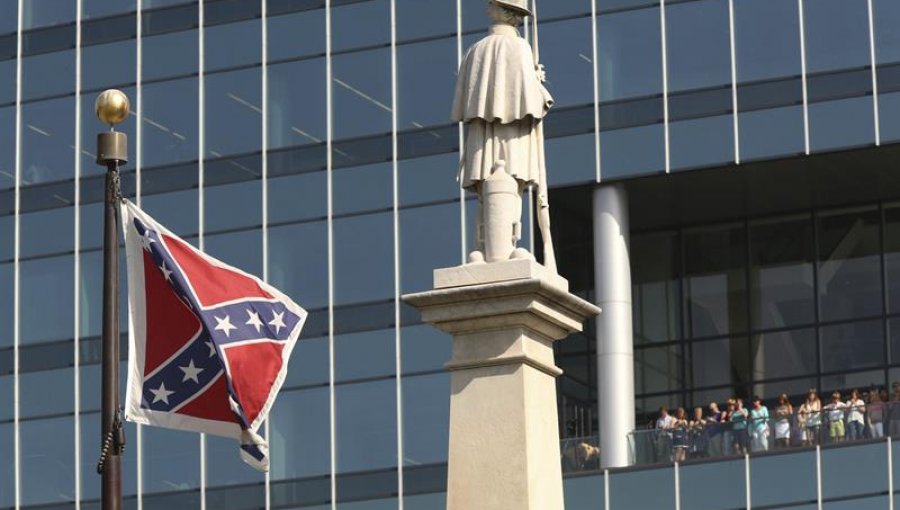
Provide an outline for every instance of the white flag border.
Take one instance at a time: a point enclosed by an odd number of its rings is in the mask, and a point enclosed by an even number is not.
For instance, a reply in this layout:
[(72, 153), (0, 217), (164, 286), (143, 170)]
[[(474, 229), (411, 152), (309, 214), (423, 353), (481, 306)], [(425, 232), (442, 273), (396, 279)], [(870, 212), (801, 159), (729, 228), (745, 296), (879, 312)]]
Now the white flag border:
[[(200, 251), (163, 226), (127, 199), (123, 199), (121, 205), (122, 228), (126, 247), (127, 274), (129, 285), (129, 305), (128, 309), (129, 327), (129, 349), (125, 415), (127, 420), (146, 425), (211, 434), (241, 440), (241, 425), (141, 408), (144, 366), (145, 362), (143, 353), (146, 343), (146, 306), (144, 293), (137, 290), (144, 288), (143, 253), (140, 237), (133, 224), (133, 218), (137, 217), (146, 225), (159, 233), (178, 239), (213, 266), (230, 270), (252, 279), (263, 289), (285, 305), (287, 309), (298, 316), (299, 320), (283, 344), (281, 368), (273, 383), (266, 401), (256, 418), (248, 428), (255, 434), (267, 418), (286, 377), (291, 354), (309, 313), (282, 292), (253, 275), (226, 264)], [(221, 349), (214, 342), (218, 355), (223, 359)]]

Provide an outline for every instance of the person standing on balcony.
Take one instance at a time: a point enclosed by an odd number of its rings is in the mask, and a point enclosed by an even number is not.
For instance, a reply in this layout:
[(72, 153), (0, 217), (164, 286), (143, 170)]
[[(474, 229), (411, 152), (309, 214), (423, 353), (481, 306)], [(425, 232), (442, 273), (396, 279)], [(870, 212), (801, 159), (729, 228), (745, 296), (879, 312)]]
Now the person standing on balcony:
[(821, 419), (822, 405), (815, 389), (809, 389), (806, 400), (801, 406), (799, 412), (799, 422), (803, 432), (803, 442), (804, 446), (814, 446), (819, 444), (819, 436), (821, 425)]
[(671, 452), (673, 430), (675, 422), (675, 418), (669, 414), (667, 406), (661, 406), (659, 412), (659, 416), (656, 421), (656, 427), (657, 431), (656, 440), (656, 459), (659, 461), (669, 461)]
[(857, 389), (853, 389), (850, 398), (846, 403), (847, 411), (847, 429), (846, 433), (849, 440), (857, 440), (864, 438), (865, 416), (866, 405), (864, 400), (860, 397), (860, 393)]
[(686, 412), (683, 407), (678, 407), (675, 416), (672, 433), (673, 458), (674, 462), (682, 462), (686, 459), (688, 448), (688, 432), (689, 423), (687, 419)]
[(754, 396), (752, 400), (752, 408), (750, 412), (751, 425), (750, 432), (752, 442), (751, 450), (755, 452), (768, 450), (769, 426), (768, 420), (769, 416), (768, 408), (762, 404), (760, 396)]
[(791, 434), (791, 421), (793, 417), (793, 408), (788, 398), (787, 394), (782, 393), (778, 399), (778, 405), (775, 410), (775, 444), (776, 448), (785, 448), (789, 446)]
[(749, 453), (749, 437), (747, 427), (747, 422), (749, 415), (748, 410), (744, 407), (742, 398), (736, 398), (734, 411), (730, 414), (729, 419), (732, 427), (732, 431), (736, 452), (741, 455)]
[(885, 405), (881, 397), (881, 393), (877, 388), (873, 388), (870, 392), (868, 404), (866, 406), (866, 412), (870, 436), (873, 438), (882, 438), (884, 433)]
[(722, 417), (723, 413), (720, 411), (716, 402), (710, 402), (708, 409), (708, 413), (705, 419), (706, 423), (706, 428), (708, 440), (708, 455), (714, 457), (719, 457), (723, 455), (723, 437), (724, 427)]
[(706, 427), (706, 420), (703, 414), (703, 408), (698, 406), (694, 410), (693, 416), (689, 423), (690, 437), (690, 456), (693, 458), (701, 458), (708, 457), (709, 453), (709, 433)]
[(723, 437), (722, 441), (723, 447), (723, 455), (729, 456), (734, 452), (735, 446), (735, 439), (733, 425), (731, 422), (731, 418), (736, 410), (736, 401), (733, 399), (728, 399), (726, 409), (726, 411), (722, 413), (721, 421), (723, 425)]
[(828, 423), (829, 437), (830, 441), (834, 443), (843, 441), (846, 433), (844, 419), (846, 406), (841, 400), (841, 396), (840, 392), (836, 391), (832, 393), (832, 400), (824, 409)]
[(890, 436), (895, 438), (900, 437), (900, 383), (894, 382), (892, 385), (892, 394), (889, 406), (890, 426)]

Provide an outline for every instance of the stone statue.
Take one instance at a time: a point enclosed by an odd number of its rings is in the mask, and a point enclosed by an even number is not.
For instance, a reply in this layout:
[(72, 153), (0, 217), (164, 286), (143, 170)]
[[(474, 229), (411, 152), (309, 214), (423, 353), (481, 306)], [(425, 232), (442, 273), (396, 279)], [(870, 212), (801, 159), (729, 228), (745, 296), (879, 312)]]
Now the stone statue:
[(469, 49), (459, 71), (452, 114), (452, 120), (465, 123), (466, 133), (460, 166), (461, 187), (478, 194), (480, 209), (476, 224), (476, 250), (469, 255), (469, 263), (492, 262), (514, 258), (532, 258), (531, 254), (515, 245), (521, 237), (522, 194), (527, 189), (535, 189), (539, 224), (543, 241), (544, 265), (555, 273), (556, 267), (550, 231), (542, 121), (554, 102), (543, 84), (545, 78), (543, 66), (537, 64), (532, 49), (517, 31), (525, 16), (532, 15), (526, 0), (489, 0), (487, 12), (493, 22), (488, 35)]

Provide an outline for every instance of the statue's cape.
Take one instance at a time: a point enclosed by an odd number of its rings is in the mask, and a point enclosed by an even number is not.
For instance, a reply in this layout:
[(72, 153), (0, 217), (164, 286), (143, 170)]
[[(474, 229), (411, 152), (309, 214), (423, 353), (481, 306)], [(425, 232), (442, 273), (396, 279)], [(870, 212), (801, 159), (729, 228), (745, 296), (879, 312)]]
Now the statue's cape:
[(537, 119), (543, 118), (553, 103), (553, 99), (538, 79), (530, 46), (520, 37), (512, 26), (498, 26), (491, 27), (491, 33), (469, 49), (460, 67), (456, 88), (452, 116), (452, 121), (465, 122), (478, 118), (491, 122), (498, 122), (505, 124), (531, 116)]

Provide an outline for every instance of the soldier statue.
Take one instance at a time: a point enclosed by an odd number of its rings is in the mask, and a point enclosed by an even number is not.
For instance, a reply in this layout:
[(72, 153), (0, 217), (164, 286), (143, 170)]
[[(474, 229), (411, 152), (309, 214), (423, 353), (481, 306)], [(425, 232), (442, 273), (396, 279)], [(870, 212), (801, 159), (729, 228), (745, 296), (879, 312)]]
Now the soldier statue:
[(543, 84), (545, 77), (544, 70), (528, 42), (519, 35), (518, 29), (525, 17), (533, 15), (527, 0), (489, 0), (487, 11), (493, 23), (487, 35), (468, 50), (459, 71), (452, 114), (453, 121), (465, 123), (465, 140), (460, 163), (461, 187), (477, 194), (480, 206), (476, 226), (476, 250), (469, 254), (469, 263), (494, 262), (501, 260), (533, 257), (525, 250), (515, 246), (521, 235), (522, 194), (528, 189), (535, 190), (539, 226), (543, 242), (544, 266), (556, 273), (556, 266), (550, 231), (542, 121), (554, 102)]

